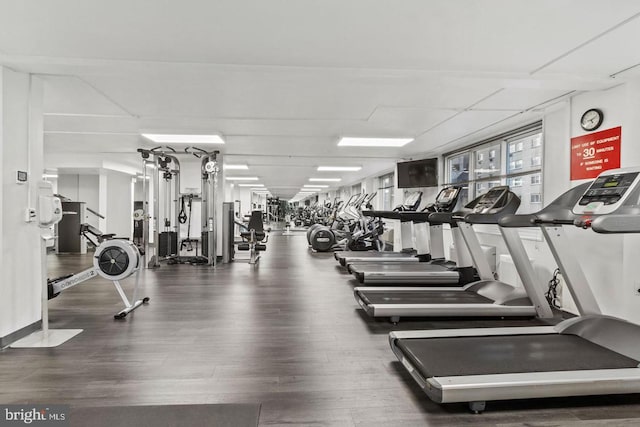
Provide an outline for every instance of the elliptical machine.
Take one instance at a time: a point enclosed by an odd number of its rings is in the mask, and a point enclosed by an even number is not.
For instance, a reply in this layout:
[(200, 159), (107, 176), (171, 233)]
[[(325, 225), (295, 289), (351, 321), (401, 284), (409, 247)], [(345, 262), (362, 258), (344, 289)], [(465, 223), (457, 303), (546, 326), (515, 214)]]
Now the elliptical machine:
[(311, 246), (311, 236), (313, 232), (321, 227), (326, 226), (332, 226), (337, 219), (339, 214), (343, 211), (345, 207), (350, 205), (356, 197), (361, 196), (358, 194), (350, 197), (346, 203), (344, 203), (336, 198), (333, 204), (333, 208), (329, 216), (325, 218), (324, 222), (319, 222), (311, 225), (307, 230), (306, 235), (309, 246)]
[(370, 208), (370, 203), (377, 193), (368, 194), (363, 193), (351, 198), (338, 215), (331, 227), (327, 226), (322, 226), (317, 228), (310, 233), (310, 240), (312, 249), (318, 252), (324, 252), (340, 250), (368, 250), (375, 247), (379, 250), (383, 249), (384, 243), (378, 238), (384, 230), (382, 222), (376, 219), (368, 219), (363, 216), (361, 210), (363, 206)]

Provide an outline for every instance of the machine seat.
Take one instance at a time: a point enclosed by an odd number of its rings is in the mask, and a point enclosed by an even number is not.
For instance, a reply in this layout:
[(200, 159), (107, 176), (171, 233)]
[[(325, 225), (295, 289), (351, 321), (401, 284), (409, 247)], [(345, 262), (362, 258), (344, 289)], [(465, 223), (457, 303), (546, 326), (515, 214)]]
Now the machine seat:
[(262, 215), (262, 211), (256, 211), (258, 210), (252, 212), (248, 225), (247, 224), (248, 231), (244, 231), (240, 233), (241, 237), (248, 240), (251, 238), (251, 232), (253, 229), (257, 241), (261, 241), (265, 239), (266, 235), (263, 222)]

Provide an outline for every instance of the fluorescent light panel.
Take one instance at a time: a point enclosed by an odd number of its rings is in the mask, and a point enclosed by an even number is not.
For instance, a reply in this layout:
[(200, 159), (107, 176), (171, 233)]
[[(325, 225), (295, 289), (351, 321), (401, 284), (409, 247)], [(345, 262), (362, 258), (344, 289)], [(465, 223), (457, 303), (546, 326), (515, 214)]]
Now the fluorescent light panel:
[(236, 184), (240, 187), (264, 187), (264, 184), (250, 183), (252, 184), (241, 183), (240, 184)]
[(317, 188), (329, 188), (329, 185), (317, 184), (309, 185), (311, 184), (306, 184), (302, 186), (304, 187)]
[(260, 178), (256, 177), (226, 177), (226, 180), (235, 181), (256, 181)]
[(218, 135), (178, 134), (149, 134), (143, 133), (142, 136), (156, 143), (169, 143), (178, 144), (182, 143), (195, 144), (224, 144), (224, 140)]
[(42, 178), (47, 179), (47, 178), (49, 179), (58, 178), (58, 175), (56, 174), (44, 174), (43, 173)]
[(341, 180), (341, 178), (310, 178), (309, 181), (312, 182), (340, 182)]
[(240, 164), (224, 164), (223, 167), (223, 169), (232, 170), (249, 170), (248, 165)]
[(363, 168), (360, 166), (319, 166), (316, 171), (359, 171)]
[(347, 146), (370, 147), (401, 147), (405, 145), (414, 140), (413, 138), (362, 138), (348, 137), (344, 137), (338, 142), (338, 146)]

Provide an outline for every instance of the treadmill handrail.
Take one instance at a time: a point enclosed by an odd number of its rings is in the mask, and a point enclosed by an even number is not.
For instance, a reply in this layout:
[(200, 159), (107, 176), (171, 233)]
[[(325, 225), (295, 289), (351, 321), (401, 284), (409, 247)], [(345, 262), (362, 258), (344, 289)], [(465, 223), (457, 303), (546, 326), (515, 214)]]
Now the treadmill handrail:
[(603, 234), (634, 233), (640, 233), (640, 215), (628, 214), (613, 214), (595, 218), (591, 224), (591, 227), (595, 232)]
[(516, 214), (506, 215), (497, 222), (502, 227), (510, 228), (513, 227), (529, 227), (543, 225), (573, 225), (575, 219), (580, 217), (572, 212), (572, 208), (580, 199), (593, 181), (590, 181), (579, 185), (564, 193), (555, 199), (544, 208), (532, 214)]
[(535, 222), (536, 218), (535, 214), (514, 214), (510, 215), (507, 215), (499, 219), (498, 224), (500, 227), (509, 228), (516, 228), (535, 227), (537, 226)]
[(574, 225), (575, 219), (564, 219), (544, 218), (540, 218), (534, 215), (534, 217), (532, 221), (534, 225), (546, 224), (547, 225)]
[(454, 214), (453, 212), (435, 212), (428, 215), (428, 222), (435, 225), (444, 224), (452, 224), (456, 222), (453, 218)]
[(390, 219), (401, 219), (400, 216), (401, 211), (395, 211), (373, 210), (365, 210), (361, 212), (365, 216), (370, 217)]

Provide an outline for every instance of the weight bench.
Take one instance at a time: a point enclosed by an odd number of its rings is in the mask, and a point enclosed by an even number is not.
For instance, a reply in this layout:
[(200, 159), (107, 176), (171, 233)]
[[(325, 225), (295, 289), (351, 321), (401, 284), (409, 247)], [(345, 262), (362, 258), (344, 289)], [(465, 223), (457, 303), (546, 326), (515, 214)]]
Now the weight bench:
[(238, 250), (246, 251), (250, 251), (250, 255), (249, 264), (256, 264), (260, 257), (259, 252), (266, 250), (266, 245), (268, 238), (264, 228), (262, 211), (257, 210), (252, 212), (249, 222), (247, 226), (247, 231), (242, 231), (240, 234), (244, 242), (238, 244)]

